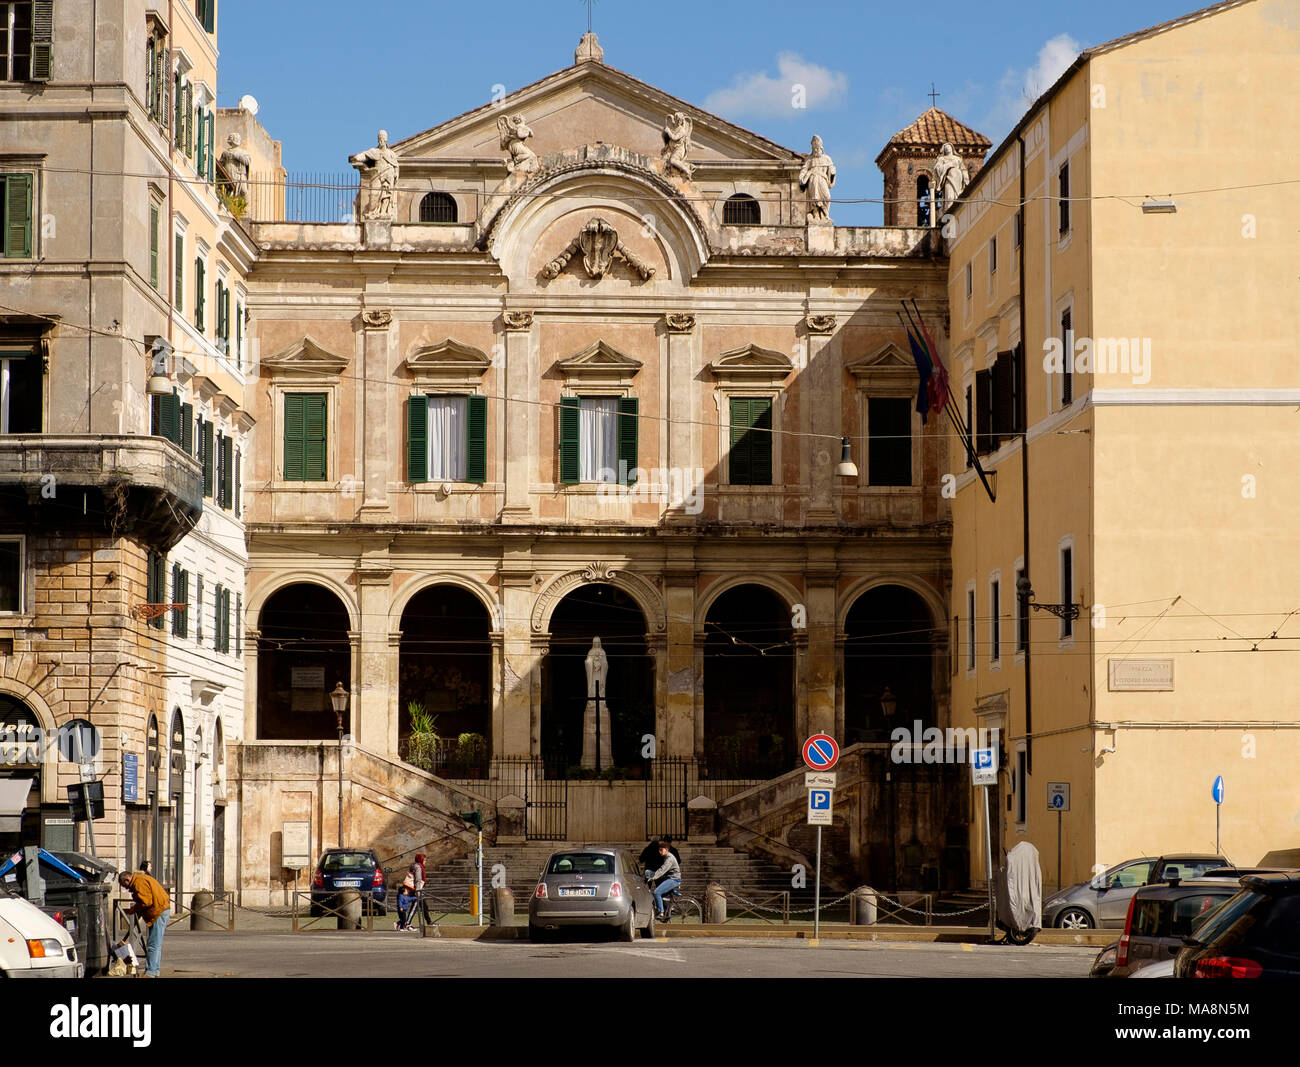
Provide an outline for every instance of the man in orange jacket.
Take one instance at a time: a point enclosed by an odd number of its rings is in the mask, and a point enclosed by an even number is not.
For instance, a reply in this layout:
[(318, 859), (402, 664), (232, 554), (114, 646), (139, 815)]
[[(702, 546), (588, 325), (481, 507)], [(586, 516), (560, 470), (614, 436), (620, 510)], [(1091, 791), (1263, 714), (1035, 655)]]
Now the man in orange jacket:
[(164, 887), (149, 875), (142, 872), (122, 872), (118, 877), (119, 884), (129, 892), (135, 902), (126, 914), (142, 916), (149, 928), (146, 950), (147, 958), (145, 977), (159, 977), (163, 936), (171, 916), (169, 895)]

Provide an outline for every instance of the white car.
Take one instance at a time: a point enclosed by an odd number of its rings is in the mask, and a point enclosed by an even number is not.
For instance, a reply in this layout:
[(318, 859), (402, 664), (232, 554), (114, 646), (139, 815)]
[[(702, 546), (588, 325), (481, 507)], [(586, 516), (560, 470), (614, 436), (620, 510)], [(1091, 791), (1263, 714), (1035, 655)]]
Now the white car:
[(57, 977), (76, 978), (84, 977), (84, 964), (78, 958), (74, 942), (68, 931), (39, 908), (19, 896), (0, 891), (0, 977), (18, 978)]

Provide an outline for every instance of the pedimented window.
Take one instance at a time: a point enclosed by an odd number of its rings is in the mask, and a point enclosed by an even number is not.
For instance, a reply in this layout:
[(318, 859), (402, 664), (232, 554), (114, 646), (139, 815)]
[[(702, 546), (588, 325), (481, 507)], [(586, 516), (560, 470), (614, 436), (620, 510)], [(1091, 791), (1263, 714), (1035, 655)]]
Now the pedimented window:
[(789, 357), (779, 352), (752, 345), (723, 354), (709, 365), (709, 370), (719, 382), (731, 385), (757, 385), (780, 386), (793, 370), (793, 364)]
[(419, 348), (409, 355), (403, 365), (418, 385), (430, 387), (441, 391), (453, 388), (475, 389), (492, 363), (490, 359), (482, 350), (449, 338), (437, 344)]
[(274, 377), (293, 376), (316, 378), (338, 377), (349, 366), (350, 359), (327, 349), (306, 334), (302, 339), (277, 353), (261, 360), (261, 366)]
[(871, 354), (848, 364), (845, 368), (858, 379), (858, 388), (873, 395), (911, 396), (916, 394), (918, 381), (916, 363), (895, 344), (889, 343)]
[(583, 351), (556, 364), (556, 368), (563, 377), (567, 388), (574, 389), (594, 385), (630, 388), (634, 377), (642, 367), (642, 362), (620, 352), (602, 340), (598, 340)]

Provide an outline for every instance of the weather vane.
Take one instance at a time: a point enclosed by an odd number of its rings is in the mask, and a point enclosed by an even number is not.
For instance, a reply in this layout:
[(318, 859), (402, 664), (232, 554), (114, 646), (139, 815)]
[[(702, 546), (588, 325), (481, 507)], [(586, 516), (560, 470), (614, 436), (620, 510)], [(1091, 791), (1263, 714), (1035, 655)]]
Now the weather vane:
[(598, 0), (579, 0), (587, 6), (588, 12), (587, 18), (588, 20), (587, 33), (593, 33), (593, 13), (594, 7)]

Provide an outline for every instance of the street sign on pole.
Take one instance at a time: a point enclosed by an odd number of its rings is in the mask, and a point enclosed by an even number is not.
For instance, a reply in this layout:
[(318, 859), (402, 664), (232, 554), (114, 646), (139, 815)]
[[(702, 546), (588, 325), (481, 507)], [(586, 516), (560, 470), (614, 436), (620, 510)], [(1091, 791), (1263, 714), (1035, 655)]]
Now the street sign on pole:
[(807, 766), (815, 771), (828, 771), (834, 767), (838, 760), (840, 752), (838, 743), (827, 734), (814, 734), (805, 741), (802, 750), (803, 759)]
[(1212, 796), (1217, 805), (1222, 805), (1224, 798), (1224, 780), (1222, 774), (1215, 779), (1212, 789)]
[(809, 791), (808, 812), (808, 825), (825, 826), (832, 825), (832, 789), (813, 789)]
[(973, 785), (978, 786), (996, 786), (997, 782), (998, 768), (997, 749), (993, 748), (972, 749), (972, 763)]
[(1048, 810), (1059, 812), (1068, 812), (1070, 808), (1070, 784), (1062, 782), (1048, 782), (1047, 787)]
[(837, 781), (837, 777), (835, 773), (805, 772), (805, 787), (809, 789), (834, 789)]
[(1221, 851), (1220, 844), (1221, 812), (1225, 792), (1223, 775), (1218, 775), (1215, 780), (1212, 789), (1212, 796), (1216, 804), (1216, 853)]

